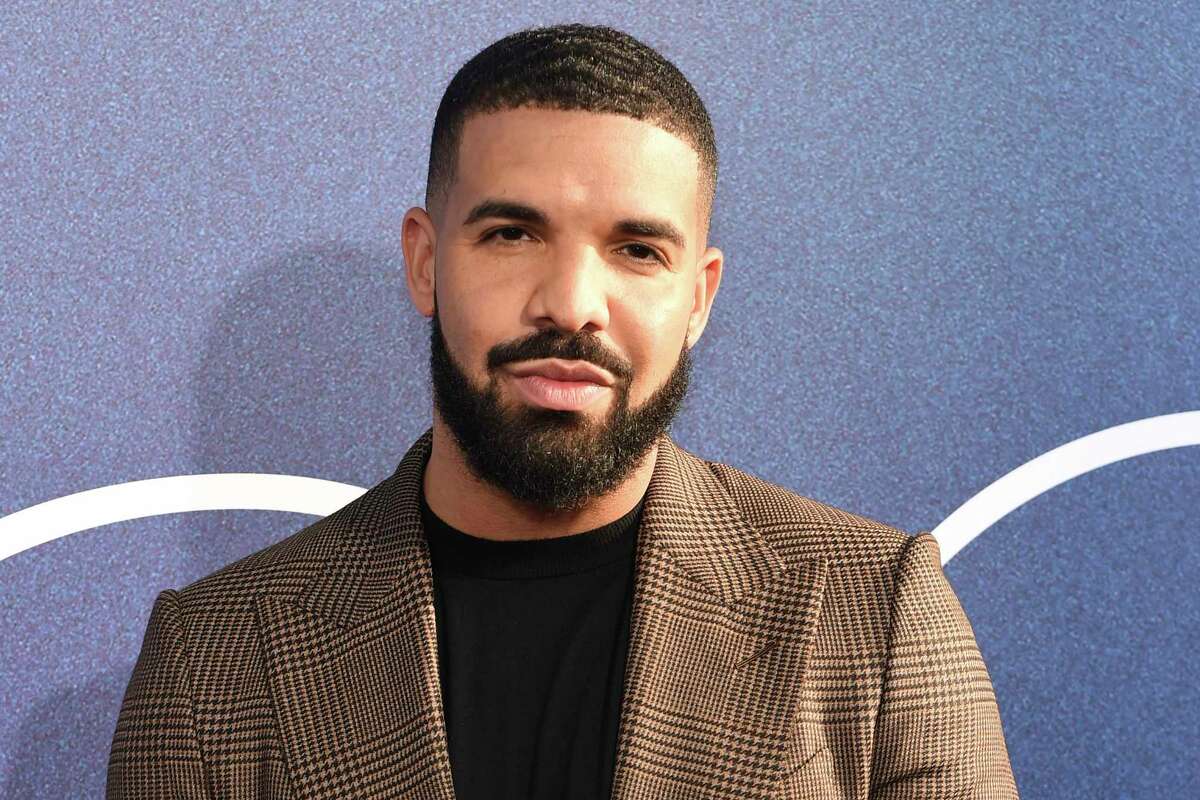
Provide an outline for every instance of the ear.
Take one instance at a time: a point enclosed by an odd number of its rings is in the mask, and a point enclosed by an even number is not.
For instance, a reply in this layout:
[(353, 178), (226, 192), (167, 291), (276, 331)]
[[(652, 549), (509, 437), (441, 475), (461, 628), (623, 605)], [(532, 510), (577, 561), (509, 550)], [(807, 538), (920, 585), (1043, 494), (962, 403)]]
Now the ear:
[(688, 324), (687, 345), (689, 349), (693, 347), (706, 326), (713, 301), (717, 293), (723, 271), (723, 252), (715, 247), (708, 247), (697, 262), (697, 270), (694, 288), (694, 301)]
[(402, 222), (402, 247), (406, 268), (406, 277), (409, 294), (414, 306), (424, 317), (432, 317), (434, 312), (436, 229), (430, 215), (421, 207), (412, 207), (406, 213)]

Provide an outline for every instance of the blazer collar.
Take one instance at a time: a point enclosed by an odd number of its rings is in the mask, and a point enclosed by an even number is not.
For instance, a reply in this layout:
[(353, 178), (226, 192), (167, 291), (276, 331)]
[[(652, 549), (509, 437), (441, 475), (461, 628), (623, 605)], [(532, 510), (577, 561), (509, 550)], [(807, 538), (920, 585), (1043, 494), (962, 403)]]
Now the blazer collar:
[[(634, 597), (613, 791), (614, 799), (661, 795), (767, 797), (778, 780), (824, 588), (827, 562), (821, 559), (786, 564), (749, 522), (707, 463), (661, 436), (638, 532)], [(327, 519), (326, 537), (311, 544), (311, 557), (320, 561), (316, 576), (298, 595), (262, 594), (255, 600), (264, 653), (295, 794), (304, 798), (411, 796), (453, 798), (439, 681), (431, 569), (419, 511), (419, 492), (433, 440), (430, 428), (410, 446), (394, 474)]]

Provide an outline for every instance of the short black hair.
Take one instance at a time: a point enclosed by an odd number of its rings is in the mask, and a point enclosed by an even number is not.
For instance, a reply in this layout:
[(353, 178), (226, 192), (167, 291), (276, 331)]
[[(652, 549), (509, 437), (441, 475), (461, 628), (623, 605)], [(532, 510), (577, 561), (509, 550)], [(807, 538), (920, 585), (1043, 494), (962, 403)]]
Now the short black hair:
[(522, 30), (498, 40), (471, 58), (454, 76), (440, 101), (433, 128), (426, 188), (426, 208), (440, 207), (455, 176), (458, 150), (465, 121), (472, 115), (527, 106), (531, 107), (619, 114), (652, 123), (689, 143), (699, 155), (701, 217), (706, 230), (716, 189), (718, 161), (714, 132), (706, 107), (685, 76), (657, 51), (628, 34), (609, 27), (574, 23)]

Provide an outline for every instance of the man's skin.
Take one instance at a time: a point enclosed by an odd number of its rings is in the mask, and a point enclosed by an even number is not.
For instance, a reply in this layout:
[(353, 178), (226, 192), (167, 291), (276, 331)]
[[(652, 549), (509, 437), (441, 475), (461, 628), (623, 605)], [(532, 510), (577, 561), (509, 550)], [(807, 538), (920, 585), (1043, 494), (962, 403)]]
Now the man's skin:
[[(594, 456), (605, 427), (615, 424), (612, 412), (624, 380), (630, 409), (642, 408), (670, 379), (684, 349), (693, 347), (706, 325), (722, 274), (723, 254), (707, 244), (707, 223), (701, 201), (699, 155), (686, 141), (650, 123), (615, 114), (522, 108), (470, 116), (464, 124), (455, 177), (440, 207), (408, 209), (401, 226), (408, 289), (415, 308), (427, 318), (436, 314), (449, 352), (470, 383), (469, 395), (483, 397), (489, 385), (498, 392), (503, 424), (541, 434), (536, 443), (558, 455), (557, 464)], [(581, 486), (571, 502), (548, 508), (522, 500), (476, 474), (435, 404), (431, 453), (424, 475), (424, 493), (431, 510), (454, 528), (484, 538), (525, 539), (557, 537), (594, 529), (630, 512), (647, 489), (658, 451), (653, 447), (641, 458), (621, 463), (613, 487), (591, 494)], [(509, 361), (488, 369), (488, 353), (498, 346), (520, 342), (550, 327), (566, 338), (591, 333), (604, 352), (590, 363), (609, 369), (616, 381), (581, 410), (548, 413), (520, 395), (511, 369), (523, 362)], [(545, 217), (544, 223), (493, 213), (466, 224), (471, 211), (486, 199), (532, 207)], [(623, 219), (667, 223), (683, 236), (682, 247), (664, 236), (618, 229)], [(530, 428), (529, 420), (540, 411), (542, 427)]]

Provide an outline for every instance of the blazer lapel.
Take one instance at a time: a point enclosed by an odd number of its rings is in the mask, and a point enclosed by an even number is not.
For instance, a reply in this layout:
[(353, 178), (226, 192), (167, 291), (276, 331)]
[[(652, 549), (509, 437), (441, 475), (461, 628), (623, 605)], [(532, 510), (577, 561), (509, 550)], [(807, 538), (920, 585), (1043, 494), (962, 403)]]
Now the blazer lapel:
[[(746, 521), (707, 464), (663, 436), (643, 508), (636, 555), (634, 600), (613, 786), (613, 800), (650, 798), (768, 797), (780, 774), (823, 590), (828, 562), (814, 559), (787, 566)], [(431, 568), (419, 514), (419, 492), (433, 437), (430, 428), (411, 446), (393, 475), (323, 521), (324, 529), (297, 547), (294, 563), (311, 563), (316, 575), (298, 594), (266, 593), (255, 598), (264, 655), (294, 793), (298, 800), (390, 797), (454, 799), (439, 679)]]
[(267, 669), (296, 800), (331, 800), (335, 798), (411, 798), (453, 800), (453, 791), (439, 681), (431, 565), (420, 519), (419, 492), (432, 440), (430, 429), (411, 446), (393, 475), (333, 515), (325, 538), (316, 537), (303, 557), (318, 566), (315, 578), (298, 598), (258, 596), (257, 609)]
[(637, 553), (635, 590), (613, 793), (615, 800), (650, 798), (767, 798), (781, 777), (784, 758), (822, 598), (828, 564), (824, 559), (802, 561), (789, 567), (746, 520), (707, 463), (663, 437), (644, 507)]

